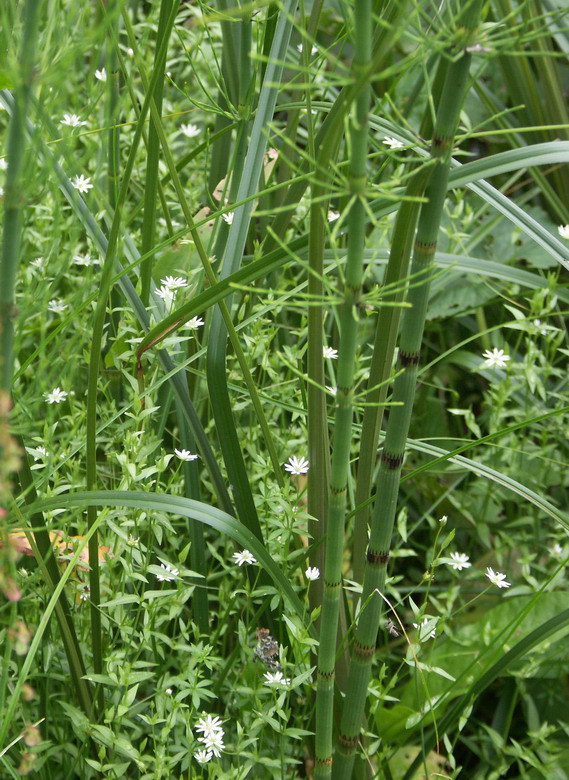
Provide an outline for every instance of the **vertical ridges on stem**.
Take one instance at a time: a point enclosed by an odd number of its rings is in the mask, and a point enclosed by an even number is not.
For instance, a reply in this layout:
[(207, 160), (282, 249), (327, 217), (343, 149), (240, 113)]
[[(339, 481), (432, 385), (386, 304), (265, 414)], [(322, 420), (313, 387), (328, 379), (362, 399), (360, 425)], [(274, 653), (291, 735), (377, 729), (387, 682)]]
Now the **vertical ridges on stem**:
[(372, 22), (372, 5), (370, 0), (356, 0), (354, 7), (354, 58), (352, 64), (353, 80), (364, 79), (364, 84), (353, 105), (350, 124), (350, 153), (348, 182), (350, 205), (347, 221), (348, 243), (344, 284), (338, 292), (342, 302), (339, 308), (340, 335), (337, 379), (336, 410), (334, 426), (324, 575), (324, 591), (321, 616), (316, 709), (316, 778), (330, 778), (332, 767), (333, 700), (336, 653), (336, 641), (342, 584), (342, 569), (347, 485), (352, 438), (354, 376), (358, 337), (358, 308), (362, 284), (366, 225), (367, 221), (366, 204), (368, 132), (368, 116), (370, 101)]
[(368, 551), (365, 562), (361, 608), (355, 634), (346, 696), (343, 708), (338, 749), (334, 770), (334, 780), (347, 780), (351, 777), (359, 733), (363, 717), (379, 622), (382, 612), (388, 561), (396, 512), (402, 466), (412, 411), (429, 291), (429, 283), (446, 194), (452, 145), (468, 83), (471, 56), (466, 50), (479, 18), (481, 2), (465, 2), (459, 25), (463, 31), (462, 53), (448, 64), (444, 85), (438, 105), (430, 152), (434, 162), (425, 191), (426, 201), (421, 208), (410, 276), (419, 282), (410, 286), (408, 297), (411, 308), (406, 310), (403, 317), (398, 364), (399, 373), (393, 386), (393, 407), (390, 411), (376, 487), (376, 499), (372, 513)]

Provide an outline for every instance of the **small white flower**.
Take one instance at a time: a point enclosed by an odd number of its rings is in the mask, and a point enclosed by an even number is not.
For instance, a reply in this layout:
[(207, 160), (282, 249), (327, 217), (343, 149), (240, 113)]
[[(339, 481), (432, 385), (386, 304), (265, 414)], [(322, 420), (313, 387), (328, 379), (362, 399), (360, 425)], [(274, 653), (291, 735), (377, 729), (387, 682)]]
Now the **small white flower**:
[[(316, 55), (318, 52), (318, 48), (316, 45), (312, 45), (311, 48), (310, 52), (312, 56)], [(304, 47), (302, 46), (307, 45), (302, 43), (297, 44), (297, 49), (301, 54)]]
[(187, 287), (188, 285), (187, 281), (182, 277), (167, 276), (163, 279), (160, 280), (163, 286), (171, 290), (175, 290), (181, 288)]
[(172, 692), (172, 688), (167, 688), (165, 692), (169, 695), (172, 695), (173, 691)]
[(48, 310), (54, 313), (59, 314), (63, 313), (66, 310), (67, 306), (63, 301), (57, 299), (53, 299), (49, 301), (47, 306)]
[(471, 563), (469, 561), (469, 556), (462, 553), (453, 552), (449, 554), (451, 560), (447, 563), (454, 569), (460, 571), (464, 568), (468, 568), (471, 567)]
[(195, 137), (200, 134), (201, 130), (195, 125), (191, 123), (187, 124), (182, 124), (179, 131), (189, 138)]
[(161, 298), (162, 298), (167, 306), (171, 305), (174, 300), (176, 295), (176, 291), (169, 288), (165, 286), (161, 286), (155, 290), (156, 294)]
[(40, 459), (40, 457), (45, 458), (49, 457), (49, 452), (43, 446), (39, 446), (35, 448), (34, 448), (39, 454), (34, 456), (34, 460), (36, 461)]
[(213, 716), (209, 714), (202, 717), (196, 723), (195, 730), (203, 733), (204, 736), (219, 733), (224, 734), (224, 731), (221, 719), (217, 716)]
[(495, 348), (492, 350), (487, 350), (482, 354), (485, 359), (484, 367), (489, 368), (496, 367), (501, 368), (505, 367), (507, 363), (510, 359), (509, 355), (505, 354), (504, 350)]
[(439, 519), (439, 523), (444, 524), (448, 521), (448, 517), (445, 515), (444, 515)]
[(337, 359), (338, 357), (338, 351), (335, 349), (324, 345), (323, 350), (323, 358)]
[(2, 157), (1, 159), (0, 157), (0, 170), (7, 170), (8, 166), (8, 163), (6, 159)]
[(90, 595), (90, 589), (88, 585), (85, 585), (80, 594), (80, 600), (82, 601), (86, 601), (89, 599)]
[(179, 573), (178, 569), (174, 568), (169, 564), (160, 564), (160, 568), (163, 570), (162, 573), (156, 575), (159, 581), (167, 581), (167, 582), (175, 580), (178, 577)]
[(88, 267), (95, 264), (99, 264), (99, 260), (91, 258), (89, 253), (82, 254), (78, 253), (73, 256), (73, 262), (75, 265)]
[(205, 749), (198, 751), (194, 754), (194, 758), (201, 764), (207, 763), (211, 760), (213, 756), (212, 752)]
[(92, 178), (81, 175), (73, 177), (75, 178), (72, 181), (72, 186), (77, 189), (82, 193), (88, 192), (94, 186), (90, 183)]
[(269, 672), (264, 673), (265, 680), (268, 685), (272, 685), (273, 684), (286, 686), (290, 685), (290, 679), (284, 677), (282, 671), (277, 671), (273, 673)]
[(134, 57), (134, 50), (130, 47), (126, 49), (126, 52), (129, 57)]
[(107, 78), (106, 70), (107, 69), (103, 68), (100, 70), (95, 70), (95, 76), (97, 80), (104, 82), (106, 82)]
[(31, 265), (34, 267), (42, 269), (46, 262), (46, 259), (42, 257), (39, 257), (31, 261)]
[(302, 457), (299, 459), (295, 456), (291, 456), (289, 460), (284, 467), (286, 471), (292, 474), (298, 475), (303, 474), (308, 472), (309, 468), (309, 461)]
[(234, 553), (232, 557), (233, 557), (238, 565), (241, 566), (246, 563), (251, 564), (256, 563), (256, 560), (250, 551), (245, 548), (242, 552), (238, 552)]
[(199, 455), (191, 453), (190, 451), (185, 449), (179, 450), (175, 448), (174, 452), (177, 456), (177, 457), (183, 461), (193, 461), (198, 459)]
[(419, 640), (421, 641), (427, 638), (435, 638), (436, 632), (436, 628), (433, 628), (432, 630), (425, 632), (425, 626), (430, 623), (432, 619), (424, 617), (420, 624), (414, 623), (412, 624), (414, 628), (418, 630), (419, 634)]
[(223, 732), (215, 732), (199, 738), (197, 739), (204, 744), (206, 749), (212, 753), (217, 757), (221, 757), (221, 752), (224, 748), (223, 737)]
[(234, 216), (234, 212), (230, 211), (222, 215), (225, 222), (230, 225), (233, 223)]
[(133, 536), (134, 535), (129, 535), (127, 542), (128, 545), (133, 547), (138, 545), (139, 544), (139, 540), (138, 538)]
[(506, 574), (494, 572), (492, 568), (487, 567), (486, 571), (486, 575), (492, 584), (496, 585), (499, 588), (506, 588), (510, 587), (510, 583), (506, 581)]
[(329, 209), (327, 214), (327, 218), (329, 222), (331, 222), (335, 221), (340, 218), (340, 213), (332, 209)]
[(406, 145), (396, 138), (392, 137), (385, 136), (383, 142), (387, 146), (392, 149), (397, 149), (402, 148)]
[(320, 570), (316, 567), (308, 567), (306, 571), (305, 570), (305, 575), (307, 579), (312, 581), (317, 580), (320, 576)]
[(59, 403), (63, 401), (67, 398), (68, 394), (67, 392), (62, 390), (59, 387), (55, 387), (52, 391), (48, 393), (44, 393), (47, 403), (51, 404), (55, 403)]
[(199, 317), (193, 317), (185, 323), (185, 326), (193, 330), (197, 329), (202, 326), (204, 325), (204, 320)]
[(63, 119), (61, 120), (61, 124), (73, 127), (85, 126), (87, 123), (86, 121), (82, 121), (78, 115), (74, 114), (65, 114)]
[(560, 226), (558, 228), (558, 232), (561, 237), (565, 239), (569, 239), (569, 223), (568, 225)]
[(552, 556), (557, 559), (561, 559), (563, 556), (564, 550), (562, 546), (558, 543), (555, 543), (550, 549), (549, 547), (549, 551)]

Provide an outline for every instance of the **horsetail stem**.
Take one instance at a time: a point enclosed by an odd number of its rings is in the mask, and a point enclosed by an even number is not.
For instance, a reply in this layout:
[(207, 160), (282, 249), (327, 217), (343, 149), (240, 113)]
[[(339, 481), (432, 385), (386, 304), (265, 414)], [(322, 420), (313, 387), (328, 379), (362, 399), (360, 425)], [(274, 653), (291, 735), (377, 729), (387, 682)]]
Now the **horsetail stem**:
[(425, 192), (427, 200), (421, 208), (414, 252), (411, 275), (422, 279), (424, 283), (410, 287), (408, 298), (411, 305), (403, 317), (399, 356), (400, 373), (394, 382), (393, 401), (400, 404), (393, 407), (390, 412), (377, 482), (375, 502), (371, 520), (370, 537), (365, 566), (362, 599), (363, 608), (358, 620), (353, 644), (348, 686), (343, 708), (337, 756), (334, 768), (334, 780), (346, 780), (351, 777), (357, 744), (362, 721), (380, 617), (382, 613), (387, 567), (397, 505), (402, 464), (412, 411), (420, 352), (429, 295), (429, 282), (446, 195), (452, 147), (460, 113), (467, 90), (471, 57), (467, 50), (479, 20), (481, 1), (464, 3), (460, 25), (463, 35), (461, 56), (449, 63), (437, 113), (431, 148), (434, 164)]

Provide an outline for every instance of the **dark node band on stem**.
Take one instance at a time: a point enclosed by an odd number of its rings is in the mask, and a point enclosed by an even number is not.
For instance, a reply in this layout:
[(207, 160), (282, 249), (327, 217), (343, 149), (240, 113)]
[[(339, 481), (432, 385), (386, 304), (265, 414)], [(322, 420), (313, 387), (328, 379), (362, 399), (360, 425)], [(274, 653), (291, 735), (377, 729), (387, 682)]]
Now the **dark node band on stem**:
[(400, 468), (403, 462), (403, 454), (397, 455), (392, 455), (384, 451), (381, 456), (382, 462), (390, 469), (394, 470)]
[(374, 565), (381, 564), (387, 564), (389, 557), (389, 551), (385, 552), (376, 552), (368, 548), (367, 555), (367, 560), (370, 564)]
[(406, 353), (399, 351), (399, 361), (402, 367), (408, 367), (418, 365), (420, 360), (420, 352), (414, 353)]
[(353, 647), (354, 655), (360, 659), (370, 659), (374, 654), (376, 650), (375, 642), (370, 646), (364, 646), (360, 644), (357, 640), (354, 640)]
[(338, 742), (343, 752), (348, 753), (355, 751), (358, 741), (358, 735), (350, 737), (340, 733), (338, 736)]

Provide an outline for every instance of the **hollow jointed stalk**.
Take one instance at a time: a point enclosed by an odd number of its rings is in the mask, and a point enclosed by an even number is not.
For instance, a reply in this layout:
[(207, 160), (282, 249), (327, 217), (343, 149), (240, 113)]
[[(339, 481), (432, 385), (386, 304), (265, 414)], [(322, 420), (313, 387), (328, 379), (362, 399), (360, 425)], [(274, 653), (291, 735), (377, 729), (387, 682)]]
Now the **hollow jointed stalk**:
[(354, 379), (354, 369), (358, 338), (358, 305), (360, 300), (364, 261), (366, 214), (366, 170), (368, 143), (368, 118), (371, 90), (370, 82), (371, 72), (370, 68), (372, 36), (372, 0), (356, 0), (354, 7), (354, 57), (351, 70), (355, 81), (367, 75), (367, 80), (354, 103), (350, 120), (350, 157), (348, 182), (351, 204), (348, 216), (348, 242), (344, 284), (339, 294), (343, 301), (339, 312), (340, 332), (335, 419), (334, 426), (324, 576), (324, 590), (321, 617), (316, 708), (316, 755), (315, 778), (327, 778), (331, 776), (333, 740), (333, 708), (337, 630), (340, 605), (347, 484), (352, 436)]
[(471, 55), (467, 50), (478, 24), (481, 2), (465, 2), (460, 24), (462, 55), (449, 65), (437, 112), (430, 153), (435, 162), (425, 193), (427, 201), (421, 208), (414, 252), (411, 275), (425, 281), (410, 288), (408, 298), (412, 307), (404, 312), (398, 361), (401, 371), (394, 383), (393, 401), (402, 405), (391, 408), (376, 487), (376, 500), (371, 519), (370, 538), (365, 565), (362, 604), (354, 638), (347, 691), (341, 720), (339, 742), (334, 769), (334, 780), (348, 780), (351, 776), (364, 710), (380, 618), (382, 613), (386, 576), (404, 454), (411, 416), (429, 292), (429, 273), (433, 263), (446, 194), (453, 141), (468, 84)]

